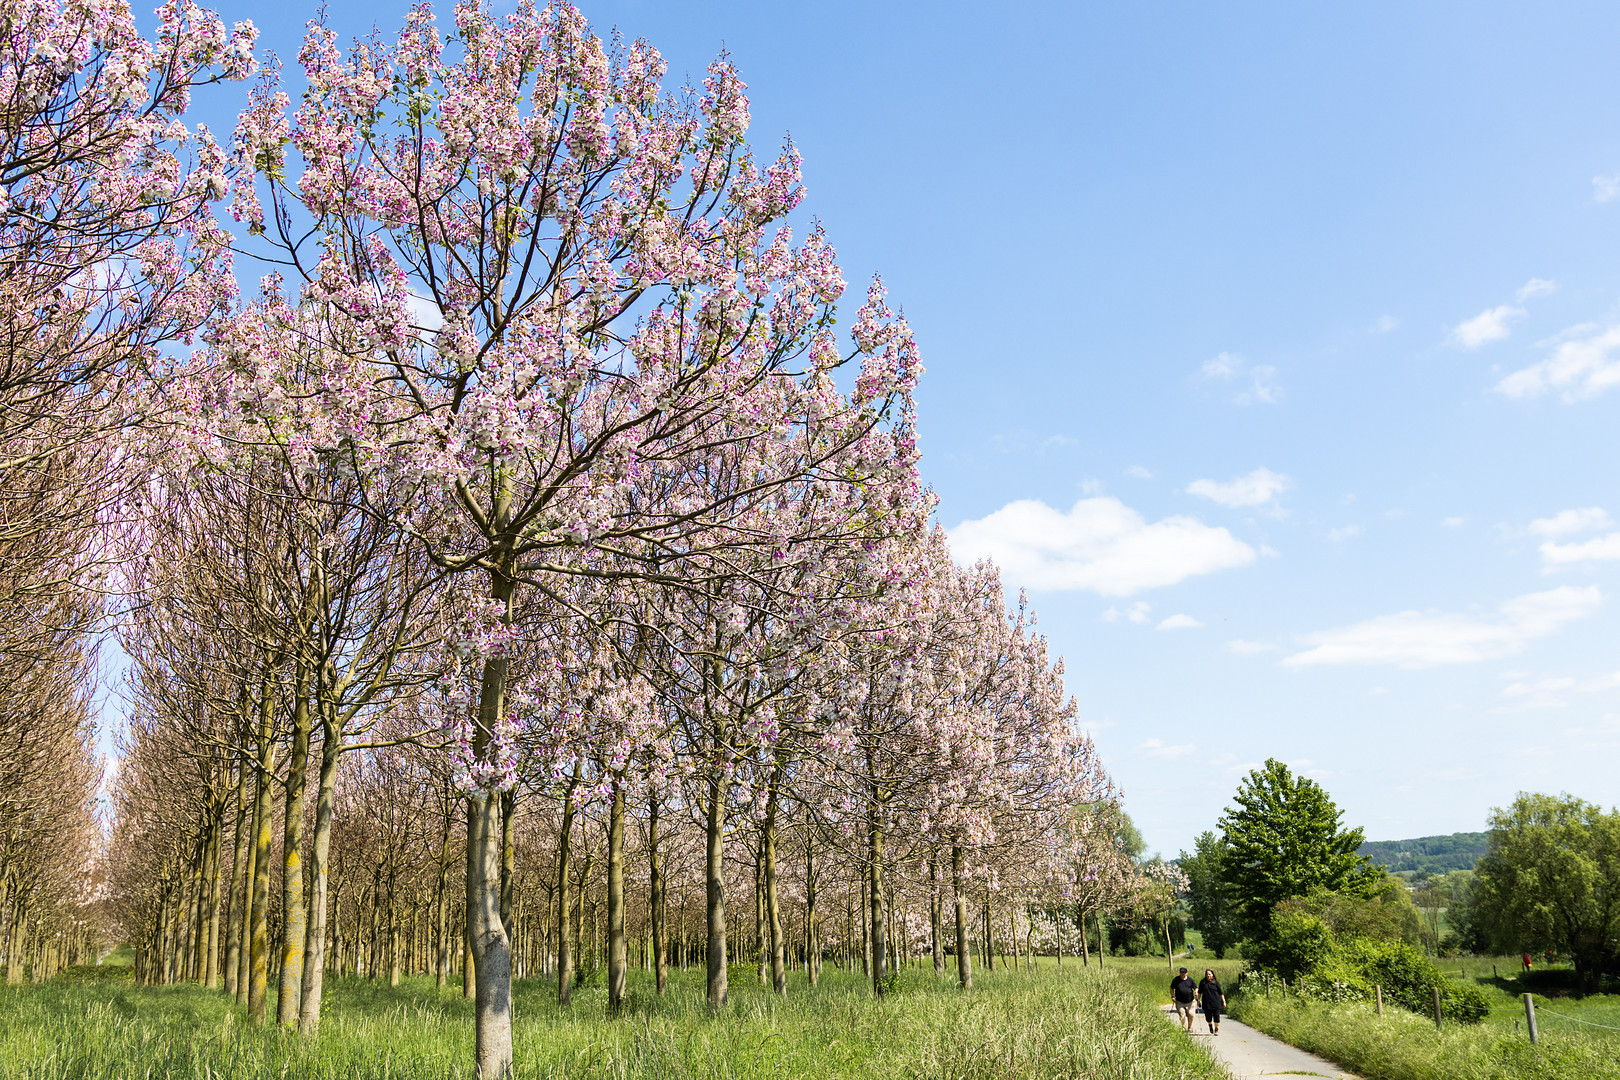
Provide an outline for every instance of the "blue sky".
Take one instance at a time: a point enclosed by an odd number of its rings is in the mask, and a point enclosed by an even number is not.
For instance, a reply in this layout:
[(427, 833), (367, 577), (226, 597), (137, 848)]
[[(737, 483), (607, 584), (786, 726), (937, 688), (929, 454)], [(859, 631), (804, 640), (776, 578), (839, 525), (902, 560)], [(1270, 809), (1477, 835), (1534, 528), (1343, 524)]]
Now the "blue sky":
[[(789, 132), (804, 156), (809, 212), (823, 220), (855, 287), (879, 270), (918, 333), (928, 371), (922, 392), (924, 467), (960, 553), (996, 555), (1013, 587), (1028, 585), (1082, 712), (1151, 847), (1172, 854), (1214, 823), (1245, 770), (1274, 755), (1317, 777), (1371, 839), (1477, 829), (1518, 790), (1565, 791), (1611, 805), (1620, 794), (1620, 481), (1613, 466), (1620, 410), (1620, 8), (1607, 4), (1097, 5), (625, 2), (584, 3), (599, 31), (646, 37), (694, 81), (723, 44), (750, 85), (756, 145), (769, 149)], [(291, 58), (310, 8), (256, 3), (220, 7), (226, 19), (253, 18), (268, 46)], [(396, 27), (405, 5), (361, 3), (333, 11), (340, 32)]]

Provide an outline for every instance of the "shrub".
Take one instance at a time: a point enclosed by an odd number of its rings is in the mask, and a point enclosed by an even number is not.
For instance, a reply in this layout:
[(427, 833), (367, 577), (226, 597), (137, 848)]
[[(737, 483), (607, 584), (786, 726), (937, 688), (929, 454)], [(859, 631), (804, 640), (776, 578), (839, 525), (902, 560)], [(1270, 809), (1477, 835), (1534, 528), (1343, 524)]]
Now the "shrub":
[(1293, 912), (1278, 919), (1279, 940), (1271, 945), (1269, 954), (1296, 967), (1266, 966), (1266, 970), (1293, 981), (1300, 997), (1336, 1002), (1372, 1000), (1375, 987), (1381, 987), (1385, 1001), (1419, 1014), (1432, 1015), (1434, 990), (1440, 989), (1442, 1016), (1456, 1023), (1478, 1024), (1489, 1014), (1487, 997), (1474, 985), (1444, 977), (1424, 955), (1404, 940), (1378, 940), (1363, 938), (1336, 940), (1319, 919)]

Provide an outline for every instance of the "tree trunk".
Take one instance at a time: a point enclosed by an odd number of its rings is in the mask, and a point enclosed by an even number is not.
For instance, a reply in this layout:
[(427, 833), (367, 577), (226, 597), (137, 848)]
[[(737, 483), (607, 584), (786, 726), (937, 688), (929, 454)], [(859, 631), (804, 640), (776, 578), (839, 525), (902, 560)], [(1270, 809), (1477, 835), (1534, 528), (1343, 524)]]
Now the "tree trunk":
[(341, 736), (333, 702), (322, 702), (322, 748), (311, 856), (311, 892), (304, 962), (304, 985), (299, 1017), (299, 1030), (302, 1035), (312, 1039), (318, 1034), (323, 993), (327, 938), (329, 857), (335, 798), (335, 782), (341, 754)]
[(570, 916), (570, 879), (571, 831), (574, 814), (574, 795), (581, 773), (581, 764), (576, 760), (572, 777), (566, 789), (559, 833), (557, 866), (558, 878), (558, 952), (557, 956), (558, 998), (559, 1005), (566, 1005), (570, 1002), (574, 968), (574, 959), (569, 940)]
[(500, 915), (503, 926), (507, 928), (510, 940), (513, 923), (513, 907), (516, 872), (515, 862), (516, 858), (515, 850), (516, 810), (517, 797), (515, 790), (508, 790), (501, 794), (501, 816), (502, 824), (501, 847)]
[(668, 969), (666, 911), (666, 896), (667, 888), (659, 858), (659, 799), (657, 789), (652, 788), (649, 798), (649, 812), (648, 839), (650, 879), (649, 909), (656, 992), (660, 997), (666, 993)]
[(963, 990), (972, 990), (972, 963), (968, 948), (966, 901), (963, 886), (964, 855), (960, 845), (952, 845), (952, 865), (955, 918), (956, 953), (959, 984)]
[(937, 976), (945, 971), (944, 946), (942, 937), (943, 903), (938, 874), (937, 858), (929, 858), (930, 900), (930, 921), (933, 967)]
[(608, 838), (607, 893), (608, 954), (607, 959), (608, 1015), (618, 1017), (623, 1005), (627, 982), (628, 955), (625, 936), (624, 836), (625, 798), (622, 773), (615, 778), (609, 819)]
[[(466, 882), (468, 937), (475, 978), (475, 1074), (482, 1080), (505, 1078), (511, 1071), (513, 1063), (510, 964), (510, 942), (500, 915), (501, 799), (487, 790), (467, 799), (467, 861)], [(475, 762), (489, 762), (497, 750), (494, 736), (505, 709), (504, 697), (507, 663), (505, 657), (493, 656), (485, 659), (477, 720), (474, 726), (472, 751)], [(502, 574), (492, 575), (491, 597), (503, 604), (507, 621), (511, 618), (512, 581)]]
[(781, 918), (778, 893), (775, 836), (775, 794), (774, 789), (768, 799), (769, 805), (764, 837), (764, 857), (765, 903), (770, 942), (772, 988), (777, 995), (786, 995), (786, 947)]
[(868, 826), (869, 845), (868, 850), (870, 894), (872, 974), (874, 990), (880, 997), (887, 992), (886, 977), (887, 944), (885, 936), (883, 864), (885, 835), (879, 820), (878, 810), (875, 803), (869, 811)]
[(224, 972), (224, 989), (228, 995), (236, 996), (238, 986), (244, 903), (247, 893), (247, 872), (246, 831), (249, 821), (246, 789), (248, 766), (242, 761), (238, 766), (236, 825), (233, 836), (231, 873), (226, 905)]
[(1095, 914), (1095, 919), (1099, 934), (1099, 946), (1098, 955), (1100, 968), (1104, 966), (1104, 960), (1107, 942), (1104, 934), (1100, 908)]
[(806, 967), (809, 984), (813, 989), (818, 985), (821, 959), (821, 951), (817, 918), (817, 883), (813, 853), (813, 839), (807, 828), (805, 840), (805, 857), (806, 903), (805, 926)]
[(307, 646), (300, 644), (294, 683), (295, 698), (292, 713), (292, 738), (286, 787), (283, 847), (282, 941), (277, 1016), (279, 1025), (289, 1027), (297, 1025), (302, 997), (303, 955), (306, 945), (307, 919), (301, 851), (304, 816), (304, 804), (312, 720), (308, 705), (310, 673)]
[(213, 814), (210, 831), (207, 884), (208, 889), (205, 964), (203, 975), (205, 986), (210, 989), (218, 989), (220, 976), (220, 947), (222, 884), (221, 864), (225, 805), (221, 803)]
[(267, 1002), (269, 950), (268, 927), (268, 910), (273, 807), (272, 771), (274, 762), (274, 745), (272, 737), (272, 719), (271, 674), (267, 657), (259, 705), (259, 761), (255, 819), (254, 876), (249, 957), (248, 1008), (250, 1018), (257, 1023), (265, 1021)]
[(707, 967), (707, 1001), (710, 1009), (719, 1009), (726, 1004), (728, 991), (727, 978), (727, 936), (723, 870), (723, 851), (725, 808), (729, 784), (716, 768), (709, 778), (709, 801), (706, 825), (706, 918), (708, 938), (706, 955)]

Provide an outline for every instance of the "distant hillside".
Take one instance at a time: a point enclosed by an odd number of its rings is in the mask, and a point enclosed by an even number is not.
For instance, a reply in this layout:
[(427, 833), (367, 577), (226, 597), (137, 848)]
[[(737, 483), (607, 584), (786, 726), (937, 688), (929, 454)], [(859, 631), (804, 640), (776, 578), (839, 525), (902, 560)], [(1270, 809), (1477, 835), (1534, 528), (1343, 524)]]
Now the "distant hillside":
[(1405, 840), (1364, 842), (1358, 851), (1393, 873), (1413, 871), (1425, 874), (1438, 874), (1460, 869), (1471, 870), (1486, 851), (1488, 833), (1483, 832), (1467, 832)]

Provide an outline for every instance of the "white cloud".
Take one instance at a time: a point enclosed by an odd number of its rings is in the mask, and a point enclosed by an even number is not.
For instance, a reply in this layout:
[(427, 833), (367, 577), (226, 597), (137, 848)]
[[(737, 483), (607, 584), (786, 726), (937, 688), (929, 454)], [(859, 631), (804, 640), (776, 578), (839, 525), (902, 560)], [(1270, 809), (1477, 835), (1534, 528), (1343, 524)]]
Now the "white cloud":
[(1603, 528), (1611, 524), (1606, 512), (1601, 506), (1562, 510), (1551, 517), (1532, 520), (1529, 527), (1530, 533), (1549, 538), (1559, 538)]
[(1448, 528), (1456, 528), (1466, 523), (1466, 517), (1460, 516), (1445, 517), (1442, 521), (1442, 525)]
[(1192, 616), (1183, 613), (1179, 613), (1168, 617), (1159, 623), (1156, 629), (1161, 631), (1165, 630), (1201, 628), (1203, 624)]
[(1516, 300), (1521, 303), (1532, 298), (1552, 294), (1557, 288), (1556, 282), (1546, 279), (1532, 278), (1516, 291)]
[(1378, 318), (1369, 329), (1369, 333), (1378, 334), (1386, 333), (1398, 328), (1399, 324), (1398, 320), (1394, 317), (1386, 314)]
[(1550, 540), (1543, 543), (1539, 547), (1544, 569), (1581, 563), (1620, 560), (1620, 532), (1612, 532), (1606, 535), (1577, 543), (1558, 543)]
[(1035, 500), (1018, 500), (981, 519), (965, 521), (949, 531), (951, 549), (959, 560), (994, 559), (1008, 583), (1044, 590), (1090, 590), (1106, 596), (1127, 596), (1145, 589), (1171, 585), (1190, 577), (1245, 565), (1256, 560), (1256, 551), (1223, 528), (1209, 526), (1192, 517), (1176, 515), (1150, 524), (1137, 512), (1113, 497), (1082, 498), (1066, 514)]
[(1558, 341), (1551, 356), (1531, 366), (1514, 372), (1503, 378), (1494, 389), (1510, 398), (1533, 398), (1557, 390), (1569, 402), (1596, 396), (1620, 383), (1620, 363), (1610, 355), (1620, 346), (1620, 325), (1615, 325), (1588, 334)]
[(1452, 332), (1453, 339), (1467, 349), (1475, 349), (1494, 341), (1506, 338), (1511, 334), (1507, 324), (1510, 319), (1521, 317), (1525, 314), (1524, 309), (1506, 305), (1502, 305), (1485, 311), (1476, 316), (1457, 325)]
[(1046, 438), (1041, 445), (1044, 447), (1071, 447), (1079, 445), (1079, 439), (1061, 434), (1055, 434)]
[(409, 292), (406, 299), (411, 325), (426, 333), (436, 333), (443, 325), (443, 315), (433, 298)]
[(1228, 508), (1236, 508), (1262, 505), (1272, 501), (1279, 494), (1291, 486), (1291, 480), (1286, 476), (1263, 467), (1224, 483), (1203, 479), (1196, 480), (1187, 487), (1187, 493), (1208, 499)]
[(1274, 644), (1235, 639), (1227, 642), (1228, 650), (1238, 655), (1257, 655), (1276, 650), (1279, 647)]
[(1280, 400), (1283, 394), (1282, 388), (1275, 383), (1276, 368), (1268, 365), (1250, 365), (1244, 357), (1234, 353), (1222, 352), (1201, 366), (1200, 373), (1204, 378), (1225, 381), (1248, 380), (1249, 386), (1233, 396), (1234, 403), (1245, 405), (1257, 403), (1274, 404)]
[(1167, 745), (1159, 738), (1149, 738), (1137, 748), (1147, 755), (1153, 757), (1171, 757), (1182, 756), (1193, 753), (1197, 747), (1193, 744), (1187, 744)]
[(1148, 621), (1151, 605), (1143, 601), (1138, 601), (1124, 608), (1112, 606), (1105, 611), (1101, 617), (1105, 622), (1116, 622), (1123, 619), (1136, 624), (1143, 624)]
[(1364, 530), (1360, 525), (1354, 524), (1331, 529), (1327, 535), (1330, 542), (1339, 543), (1363, 534)]
[(1127, 475), (1137, 479), (1148, 480), (1153, 478), (1152, 472), (1144, 466), (1138, 465), (1133, 465), (1128, 467), (1125, 471)]
[(1609, 176), (1594, 176), (1592, 180), (1594, 201), (1601, 203), (1609, 202), (1620, 196), (1620, 173)]
[(1283, 659), (1286, 666), (1299, 667), (1327, 664), (1387, 664), (1405, 668), (1421, 668), (1454, 663), (1470, 663), (1511, 655), (1532, 640), (1554, 634), (1568, 622), (1591, 615), (1603, 600), (1598, 587), (1565, 587), (1519, 597), (1502, 604), (1496, 618), (1450, 613), (1409, 611), (1374, 618), (1350, 626), (1306, 635), (1311, 648)]

